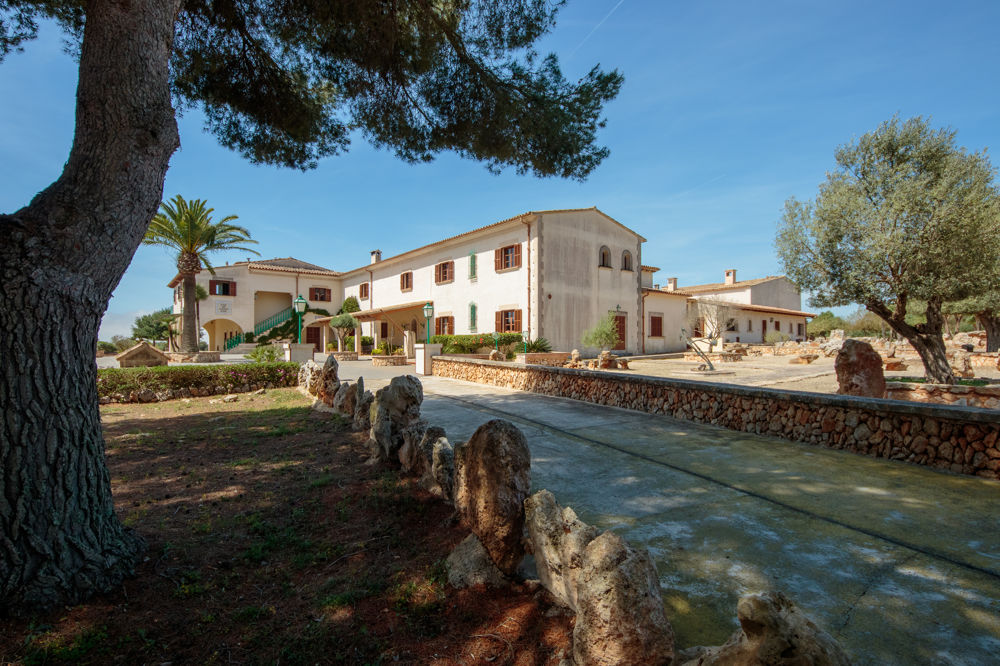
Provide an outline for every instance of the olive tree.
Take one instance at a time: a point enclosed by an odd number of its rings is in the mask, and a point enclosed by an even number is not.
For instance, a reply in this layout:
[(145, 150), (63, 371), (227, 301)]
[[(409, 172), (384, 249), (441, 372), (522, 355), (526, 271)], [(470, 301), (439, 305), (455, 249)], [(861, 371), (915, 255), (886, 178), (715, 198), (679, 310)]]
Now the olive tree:
[(596, 66), (575, 83), (563, 77), (556, 56), (540, 56), (532, 46), (553, 26), (560, 2), (545, 0), (345, 0), (333, 2), (234, 0), (6, 0), (0, 3), (0, 58), (8, 57), (36, 35), (40, 20), (55, 20), (66, 30), (79, 58), (74, 138), (60, 177), (22, 208), (0, 217), (0, 412), (0, 467), (4, 492), (0, 514), (0, 610), (23, 613), (77, 602), (96, 591), (110, 589), (132, 572), (145, 547), (143, 538), (119, 522), (114, 510), (100, 424), (93, 353), (100, 319), (159, 205), (169, 159), (180, 144), (174, 106), (201, 108), (209, 131), (253, 163), (306, 169), (347, 149), (351, 138), (362, 138), (411, 162), (423, 162), (446, 150), (483, 163), (494, 172), (509, 166), (520, 173), (583, 179), (609, 154), (597, 141), (603, 105), (616, 96), (623, 78)]
[(329, 323), (330, 328), (333, 330), (337, 338), (338, 351), (344, 351), (343, 344), (345, 337), (354, 333), (359, 325), (356, 319), (349, 314), (339, 314), (332, 317)]
[[(1000, 252), (1000, 218), (997, 192), (993, 183), (994, 170), (984, 152), (971, 153), (956, 145), (954, 130), (933, 128), (922, 117), (902, 121), (895, 117), (835, 152), (836, 167), (821, 185), (815, 201), (787, 200), (777, 234), (776, 249), (785, 271), (802, 289), (814, 292), (810, 303), (819, 308), (857, 303), (882, 319), (892, 330), (912, 344), (922, 360), (929, 378), (936, 382), (953, 383), (955, 379), (946, 355), (943, 337), (943, 304), (984, 292), (997, 281)], [(924, 322), (907, 322), (908, 307), (916, 300), (924, 305)]]
[(993, 288), (957, 302), (945, 303), (944, 310), (945, 314), (958, 315), (960, 320), (962, 315), (972, 315), (976, 320), (977, 324), (986, 331), (986, 351), (991, 352), (1000, 351), (1000, 290)]

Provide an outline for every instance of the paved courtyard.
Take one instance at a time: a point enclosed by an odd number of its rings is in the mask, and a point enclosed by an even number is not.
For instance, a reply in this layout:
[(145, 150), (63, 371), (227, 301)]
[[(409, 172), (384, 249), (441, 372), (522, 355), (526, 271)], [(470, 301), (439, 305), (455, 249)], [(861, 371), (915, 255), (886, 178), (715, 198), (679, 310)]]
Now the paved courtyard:
[[(617, 531), (652, 551), (668, 610), (680, 646), (722, 643), (735, 627), (735, 601), (744, 593), (772, 588), (785, 592), (839, 641), (859, 664), (993, 664), (1000, 647), (1000, 483), (639, 413), (457, 381), (424, 377), (424, 415), (431, 423), (444, 427), (453, 443), (467, 439), (480, 424), (492, 418), (510, 419), (526, 433), (532, 453), (533, 490), (547, 488), (588, 522)], [(363, 362), (341, 364), (341, 376), (353, 379), (362, 374), (373, 389), (407, 368), (375, 369)]]

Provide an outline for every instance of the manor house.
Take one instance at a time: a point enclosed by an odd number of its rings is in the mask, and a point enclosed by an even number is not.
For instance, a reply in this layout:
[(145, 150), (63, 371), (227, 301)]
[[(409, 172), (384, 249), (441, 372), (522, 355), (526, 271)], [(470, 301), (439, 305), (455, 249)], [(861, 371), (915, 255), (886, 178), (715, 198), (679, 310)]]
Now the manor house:
[[(290, 258), (240, 262), (218, 267), (214, 276), (203, 270), (196, 279), (210, 294), (199, 306), (200, 325), (207, 331), (209, 349), (224, 351), (239, 344), (248, 332), (260, 336), (292, 317), (292, 302), (300, 293), (312, 308), (335, 314), (345, 299), (353, 295), (359, 301), (357, 344), (363, 334), (407, 349), (430, 334), (482, 334), (488, 340), (493, 332), (521, 332), (530, 339), (546, 338), (555, 350), (595, 352), (582, 346), (581, 334), (609, 312), (615, 314), (623, 354), (650, 354), (681, 351), (686, 347), (685, 334), (698, 335), (698, 325), (688, 325), (690, 308), (700, 299), (729, 302), (726, 341), (761, 342), (774, 330), (793, 339), (804, 339), (806, 319), (815, 315), (801, 311), (801, 297), (796, 285), (781, 275), (738, 282), (735, 269), (726, 270), (723, 282), (682, 287), (671, 277), (664, 288), (653, 282), (657, 268), (642, 264), (643, 237), (596, 208), (529, 212), (383, 259), (380, 250), (372, 250), (369, 264), (341, 272)], [(304, 319), (303, 341), (322, 349), (335, 338), (321, 313), (309, 312)], [(174, 289), (174, 313), (183, 310), (179, 275), (168, 285)], [(434, 316), (425, 322), (423, 307), (432, 304)]]

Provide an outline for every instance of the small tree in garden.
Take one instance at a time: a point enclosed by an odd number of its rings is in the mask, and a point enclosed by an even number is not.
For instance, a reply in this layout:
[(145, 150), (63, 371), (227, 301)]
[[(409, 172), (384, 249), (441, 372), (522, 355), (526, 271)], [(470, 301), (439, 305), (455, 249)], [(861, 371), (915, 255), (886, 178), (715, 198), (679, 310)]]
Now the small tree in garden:
[(340, 314), (335, 316), (330, 320), (329, 325), (334, 332), (337, 338), (338, 351), (344, 351), (344, 339), (355, 331), (358, 325), (357, 320), (349, 314)]
[(584, 332), (582, 339), (583, 344), (588, 347), (596, 347), (606, 351), (618, 345), (621, 341), (617, 328), (616, 316), (614, 312), (610, 312), (599, 321), (595, 327)]
[(687, 312), (687, 330), (700, 332), (701, 337), (709, 338), (713, 344), (717, 340), (723, 338), (725, 331), (730, 328), (738, 315), (740, 309), (728, 301), (707, 298), (698, 300), (689, 304)]

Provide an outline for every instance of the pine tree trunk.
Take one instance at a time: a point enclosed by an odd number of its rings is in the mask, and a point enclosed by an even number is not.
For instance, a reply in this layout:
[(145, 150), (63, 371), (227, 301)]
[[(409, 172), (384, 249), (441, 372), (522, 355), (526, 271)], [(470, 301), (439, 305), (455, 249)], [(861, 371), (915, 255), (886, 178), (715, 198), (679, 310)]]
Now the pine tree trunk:
[(191, 307), (196, 303), (196, 275), (192, 273), (185, 273), (182, 280), (183, 298), (181, 352), (195, 353), (199, 351), (199, 338), (197, 332), (197, 323), (195, 307)]
[(0, 613), (26, 614), (78, 602), (94, 593), (114, 587), (130, 573), (145, 547), (143, 539), (119, 522), (113, 507), (98, 408), (94, 348), (99, 322), (158, 205), (169, 158), (179, 143), (169, 94), (168, 63), (179, 0), (118, 2), (88, 1), (77, 94), (76, 129), (70, 155), (60, 178), (20, 211), (0, 217), (0, 265), (3, 271), (0, 287), (0, 468), (4, 492), (0, 501)]

